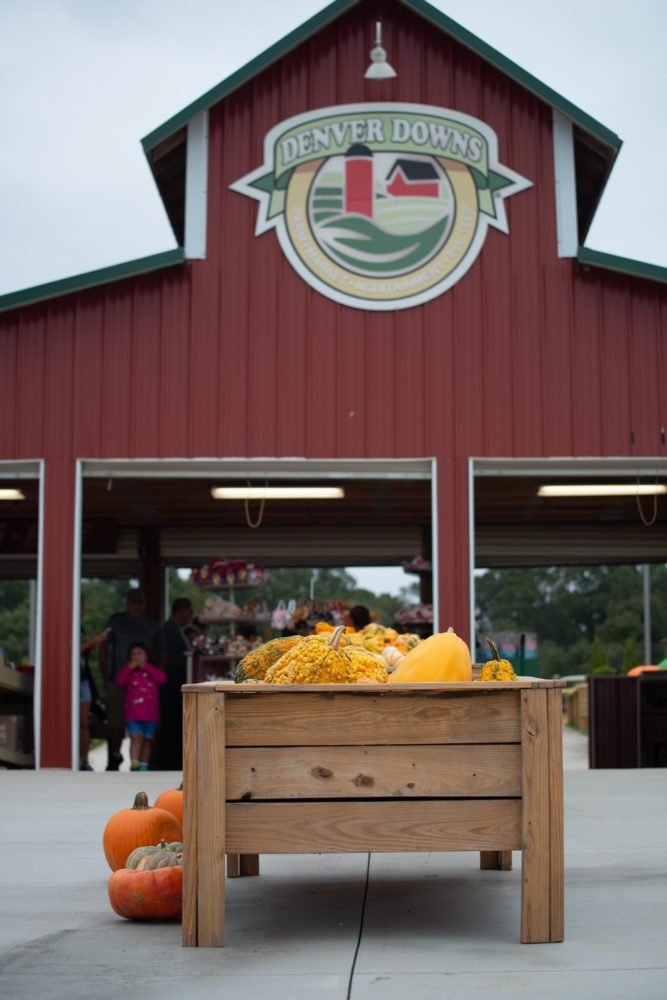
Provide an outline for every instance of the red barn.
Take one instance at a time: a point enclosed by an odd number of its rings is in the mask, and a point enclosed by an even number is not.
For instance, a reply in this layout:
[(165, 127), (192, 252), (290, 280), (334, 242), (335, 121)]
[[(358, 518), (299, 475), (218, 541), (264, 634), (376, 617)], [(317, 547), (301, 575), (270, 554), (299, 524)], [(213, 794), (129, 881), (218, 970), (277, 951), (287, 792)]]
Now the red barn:
[[(537, 497), (544, 479), (650, 481), (666, 476), (667, 270), (587, 249), (585, 239), (621, 142), (611, 131), (422, 0), (338, 0), (148, 135), (143, 146), (179, 246), (165, 253), (6, 295), (0, 301), (0, 486), (19, 490), (0, 512), (1, 575), (35, 578), (35, 760), (41, 766), (77, 766), (79, 586), (82, 576), (140, 576), (154, 615), (162, 613), (163, 570), (214, 554), (243, 555), (273, 565), (383, 565), (421, 555), (432, 564), (436, 624), (471, 638), (474, 618), (474, 567), (578, 561), (664, 561), (667, 557), (664, 517), (647, 532), (631, 506), (584, 498), (571, 504)], [(456, 206), (451, 232), (433, 224), (418, 236), (370, 232), (370, 220), (344, 216), (343, 180), (325, 163), (358, 142), (379, 155), (433, 157), (449, 178)], [(241, 507), (213, 502), (211, 484), (246, 480), (343, 484), (345, 500), (267, 507), (261, 528), (249, 530)], [(365, 80), (375, 21), (380, 20), (395, 79)]]
[(418, 161), (398, 160), (393, 166), (387, 176), (387, 191), (395, 197), (414, 196), (435, 198), (439, 197), (439, 189), (438, 176), (432, 164), (422, 163)]

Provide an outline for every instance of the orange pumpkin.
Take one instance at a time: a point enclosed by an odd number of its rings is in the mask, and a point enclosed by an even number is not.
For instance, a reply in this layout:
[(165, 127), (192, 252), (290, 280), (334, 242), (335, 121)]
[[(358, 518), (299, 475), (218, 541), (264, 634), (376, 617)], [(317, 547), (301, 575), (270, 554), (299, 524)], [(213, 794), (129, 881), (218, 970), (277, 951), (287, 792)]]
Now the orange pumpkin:
[(182, 826), (183, 820), (183, 786), (182, 783), (178, 789), (170, 789), (163, 792), (156, 798), (154, 806), (165, 810), (173, 815)]
[(113, 871), (124, 868), (128, 857), (136, 848), (148, 844), (155, 844), (163, 840), (168, 841), (182, 841), (182, 831), (181, 824), (172, 814), (161, 808), (150, 807), (145, 792), (139, 792), (136, 796), (132, 808), (121, 810), (113, 815), (107, 823), (103, 835), (103, 847), (108, 864)]
[(180, 918), (182, 913), (182, 887), (183, 869), (181, 865), (140, 871), (129, 869), (119, 869), (112, 874), (108, 883), (108, 894), (112, 908), (118, 915), (128, 919), (149, 920), (160, 920)]

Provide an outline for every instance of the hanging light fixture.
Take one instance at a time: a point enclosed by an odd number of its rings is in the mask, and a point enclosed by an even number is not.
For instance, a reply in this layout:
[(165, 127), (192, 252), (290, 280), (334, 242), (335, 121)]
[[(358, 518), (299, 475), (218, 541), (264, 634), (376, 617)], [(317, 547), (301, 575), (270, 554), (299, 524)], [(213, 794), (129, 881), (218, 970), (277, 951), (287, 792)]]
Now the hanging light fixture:
[(592, 484), (565, 484), (541, 485), (538, 490), (538, 496), (545, 497), (608, 496), (625, 496), (658, 495), (667, 493), (667, 486), (660, 484)]
[(25, 500), (25, 494), (20, 489), (12, 488), (0, 488), (0, 500), (8, 501), (17, 500)]
[(376, 24), (375, 45), (370, 52), (370, 56), (371, 62), (365, 73), (365, 79), (389, 79), (397, 76), (396, 72), (387, 60), (387, 53), (382, 44), (382, 26), (379, 20)]
[(343, 488), (339, 487), (285, 486), (275, 486), (253, 487), (249, 485), (245, 487), (213, 487), (210, 492), (215, 499), (247, 499), (268, 500), (321, 499), (343, 499), (345, 495)]

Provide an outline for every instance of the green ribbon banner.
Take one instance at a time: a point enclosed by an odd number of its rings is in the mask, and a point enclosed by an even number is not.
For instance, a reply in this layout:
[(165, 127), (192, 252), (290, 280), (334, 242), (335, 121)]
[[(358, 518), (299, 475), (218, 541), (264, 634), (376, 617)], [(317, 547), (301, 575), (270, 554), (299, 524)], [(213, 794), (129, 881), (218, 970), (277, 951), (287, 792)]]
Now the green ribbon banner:
[(478, 130), (462, 122), (438, 116), (397, 110), (385, 111), (370, 109), (366, 112), (338, 114), (311, 120), (293, 127), (276, 138), (273, 151), (273, 170), (254, 181), (253, 186), (270, 194), (268, 219), (284, 212), (286, 190), (293, 170), (302, 164), (324, 158), (346, 154), (355, 145), (364, 146), (373, 153), (380, 152), (419, 154), (446, 158), (462, 163), (470, 169), (478, 189), (480, 211), (495, 218), (493, 192), (511, 183), (509, 179), (489, 168), (489, 152), (486, 137)]

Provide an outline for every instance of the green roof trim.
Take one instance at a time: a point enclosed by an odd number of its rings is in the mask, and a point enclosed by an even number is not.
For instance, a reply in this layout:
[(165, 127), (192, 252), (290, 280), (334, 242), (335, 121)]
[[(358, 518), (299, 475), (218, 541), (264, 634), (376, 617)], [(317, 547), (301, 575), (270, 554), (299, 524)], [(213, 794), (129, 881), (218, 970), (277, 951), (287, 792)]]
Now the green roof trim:
[(576, 260), (584, 266), (596, 267), (624, 274), (660, 282), (667, 283), (667, 268), (657, 265), (609, 254), (584, 247), (579, 247)]
[[(425, 0), (399, 0), (405, 5), (454, 38), (470, 50), (551, 106), (609, 147), (617, 154), (623, 142), (615, 133), (443, 13)], [(276, 61), (307, 38), (355, 5), (359, 0), (336, 0), (253, 59), (143, 138), (141, 142), (146, 153), (186, 124), (197, 114), (208, 109)]]
[(20, 290), (0, 296), (0, 311), (2, 311), (56, 297), (129, 277), (147, 273), (181, 263), (185, 260), (185, 248), (178, 248), (126, 262)]

